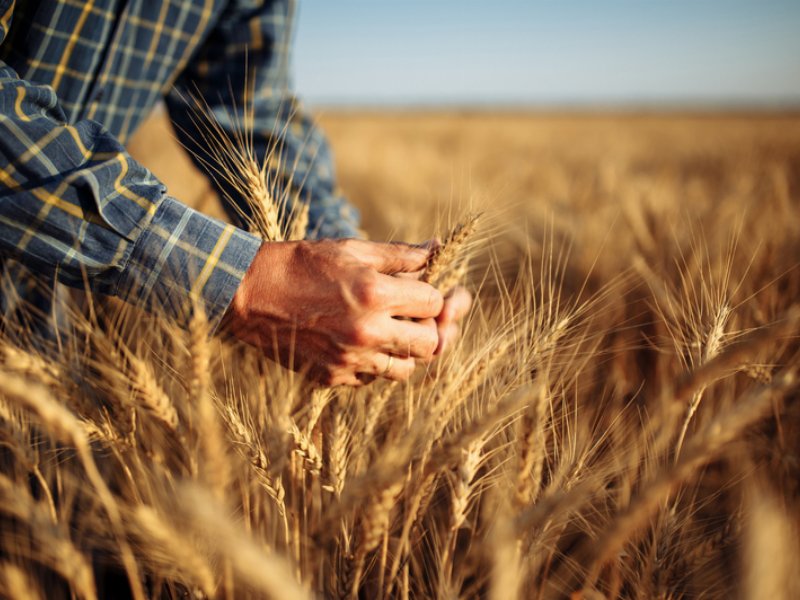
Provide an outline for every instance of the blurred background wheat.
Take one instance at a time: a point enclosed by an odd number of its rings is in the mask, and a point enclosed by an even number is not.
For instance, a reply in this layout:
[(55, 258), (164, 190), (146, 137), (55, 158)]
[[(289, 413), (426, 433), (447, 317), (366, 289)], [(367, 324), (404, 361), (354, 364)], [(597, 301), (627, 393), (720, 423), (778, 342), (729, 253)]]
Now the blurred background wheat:
[[(138, 597), (425, 597), (556, 598), (575, 593), (588, 597), (793, 597), (798, 592), (791, 570), (798, 553), (798, 464), (797, 355), (799, 125), (793, 117), (430, 115), (362, 116), (330, 114), (324, 122), (338, 148), (342, 184), (359, 204), (372, 237), (417, 240), (446, 233), (472, 211), (482, 211), (481, 221), (454, 263), (478, 298), (459, 346), (406, 384), (376, 383), (359, 390), (315, 390), (252, 350), (213, 336), (199, 315), (185, 331), (169, 320), (107, 303), (72, 308), (70, 341), (55, 355), (24, 347), (24, 333), (7, 326), (2, 363), (4, 475), (2, 479), (3, 591), (11, 598), (118, 597), (133, 579)], [(183, 156), (147, 157), (160, 177), (176, 176)], [(469, 156), (474, 168), (467, 174), (453, 173), (452, 154)], [(200, 188), (197, 196), (211, 212), (216, 201)]]

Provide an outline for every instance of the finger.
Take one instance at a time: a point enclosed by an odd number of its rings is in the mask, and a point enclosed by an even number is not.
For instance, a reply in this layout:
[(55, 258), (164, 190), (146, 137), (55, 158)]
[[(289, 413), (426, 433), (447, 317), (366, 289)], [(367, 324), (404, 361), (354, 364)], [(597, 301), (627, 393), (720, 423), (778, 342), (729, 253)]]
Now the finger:
[(410, 279), (383, 276), (381, 281), (388, 309), (393, 317), (402, 317), (422, 319), (435, 317), (439, 315), (444, 305), (444, 299), (441, 293), (429, 284)]
[(424, 270), (413, 271), (415, 272), (401, 273), (397, 273), (392, 276), (399, 279), (410, 280), (419, 280), (424, 272)]
[[(429, 364), (434, 361), (436, 357), (436, 351), (439, 347), (440, 343), (439, 326), (435, 318), (428, 318), (411, 323), (414, 324), (420, 324), (428, 328), (435, 333), (435, 337), (431, 338), (430, 345), (426, 348), (420, 348), (420, 350), (427, 351), (427, 354), (423, 356), (417, 356), (417, 359)], [(421, 341), (418, 346), (422, 346)]]
[(420, 247), (425, 248), (430, 251), (438, 248), (442, 245), (440, 238), (432, 238), (417, 245)]
[(386, 274), (402, 273), (419, 271), (425, 267), (429, 254), (429, 249), (400, 242), (388, 243), (378, 243), (352, 240), (351, 243), (361, 260), (379, 272)]
[(385, 353), (376, 353), (373, 357), (371, 364), (367, 366), (367, 370), (362, 372), (368, 375), (373, 375), (391, 380), (400, 381), (405, 381), (410, 377), (416, 366), (416, 361), (412, 358), (405, 358)]
[[(412, 272), (407, 272), (395, 273), (394, 276), (403, 279), (420, 279), (425, 271), (424, 266), (423, 268)], [(442, 244), (438, 238), (434, 238), (421, 243), (415, 246), (427, 249), (429, 252), (434, 249), (438, 248)], [(426, 261), (426, 267), (427, 265), (427, 259)]]
[(451, 348), (457, 342), (461, 335), (460, 327), (454, 323), (449, 324), (439, 328), (439, 344), (434, 354), (438, 356), (444, 353)]
[(404, 358), (408, 357), (429, 360), (437, 347), (439, 339), (434, 319), (430, 318), (418, 322), (405, 320), (391, 319), (384, 329), (385, 333), (385, 342), (379, 346), (382, 350)]
[(459, 321), (469, 312), (472, 304), (472, 295), (463, 287), (460, 286), (453, 289), (445, 299), (443, 308), (436, 320), (443, 325)]

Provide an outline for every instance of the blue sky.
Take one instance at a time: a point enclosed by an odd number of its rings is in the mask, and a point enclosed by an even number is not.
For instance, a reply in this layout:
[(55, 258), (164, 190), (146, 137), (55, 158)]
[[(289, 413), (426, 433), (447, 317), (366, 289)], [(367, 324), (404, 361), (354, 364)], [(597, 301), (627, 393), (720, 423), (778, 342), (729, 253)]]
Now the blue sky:
[(315, 104), (545, 104), (800, 104), (800, 0), (394, 0), (301, 0), (294, 52), (295, 83), (300, 95)]

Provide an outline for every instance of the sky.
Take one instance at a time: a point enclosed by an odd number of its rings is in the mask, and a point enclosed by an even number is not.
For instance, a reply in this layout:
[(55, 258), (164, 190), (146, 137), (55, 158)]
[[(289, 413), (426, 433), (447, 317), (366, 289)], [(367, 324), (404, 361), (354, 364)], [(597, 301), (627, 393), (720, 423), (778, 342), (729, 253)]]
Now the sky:
[(323, 105), (606, 105), (735, 105), (800, 106), (800, 0), (300, 0), (293, 61), (296, 90), (312, 104)]

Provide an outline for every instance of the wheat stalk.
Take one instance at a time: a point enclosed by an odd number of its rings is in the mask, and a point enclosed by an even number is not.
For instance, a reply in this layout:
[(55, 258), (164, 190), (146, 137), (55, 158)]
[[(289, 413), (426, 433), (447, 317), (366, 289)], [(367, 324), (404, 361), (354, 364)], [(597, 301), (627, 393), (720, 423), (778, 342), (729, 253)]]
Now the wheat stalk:
[(515, 500), (518, 507), (524, 507), (536, 500), (540, 490), (543, 464), (545, 456), (545, 421), (549, 398), (549, 391), (547, 386), (542, 384), (539, 389), (539, 395), (520, 421), (520, 444), (516, 482)]
[(287, 539), (288, 537), (288, 524), (285, 503), (286, 492), (280, 476), (272, 477), (271, 470), (267, 454), (263, 450), (260, 443), (252, 434), (249, 428), (245, 426), (241, 419), (231, 406), (225, 406), (224, 419), (233, 435), (234, 445), (247, 461), (253, 470), (260, 486), (265, 489), (269, 496), (275, 503), (280, 516), (283, 520)]
[(323, 467), (323, 461), (318, 449), (308, 434), (301, 430), (296, 423), (292, 420), (288, 431), (294, 443), (294, 453), (300, 457), (306, 470), (313, 475), (319, 475)]
[(348, 461), (347, 449), (349, 440), (349, 433), (345, 419), (343, 402), (337, 402), (330, 419), (330, 429), (328, 437), (327, 476), (328, 483), (325, 487), (332, 492), (339, 499), (344, 488)]

